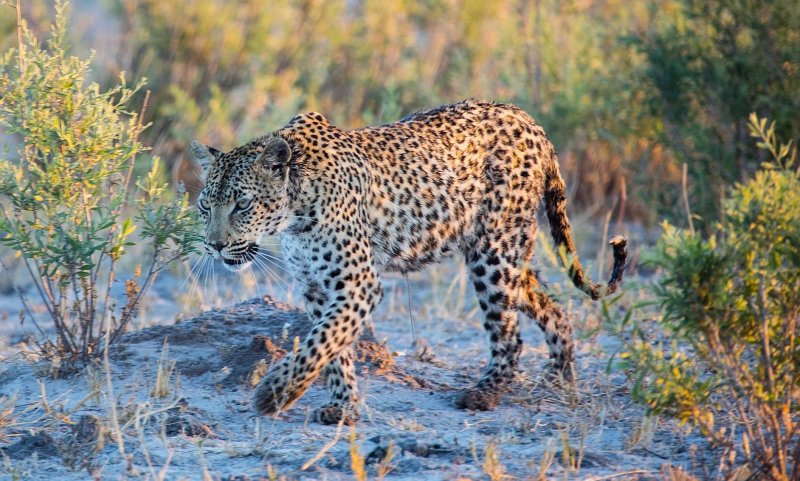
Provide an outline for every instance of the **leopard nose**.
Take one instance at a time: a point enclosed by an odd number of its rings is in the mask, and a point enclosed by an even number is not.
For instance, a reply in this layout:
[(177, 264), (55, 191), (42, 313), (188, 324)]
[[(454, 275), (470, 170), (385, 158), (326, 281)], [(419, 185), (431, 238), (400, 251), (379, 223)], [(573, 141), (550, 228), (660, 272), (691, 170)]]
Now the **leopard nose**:
[(213, 242), (208, 242), (207, 244), (213, 249), (219, 252), (222, 250), (225, 244), (223, 242), (215, 241)]

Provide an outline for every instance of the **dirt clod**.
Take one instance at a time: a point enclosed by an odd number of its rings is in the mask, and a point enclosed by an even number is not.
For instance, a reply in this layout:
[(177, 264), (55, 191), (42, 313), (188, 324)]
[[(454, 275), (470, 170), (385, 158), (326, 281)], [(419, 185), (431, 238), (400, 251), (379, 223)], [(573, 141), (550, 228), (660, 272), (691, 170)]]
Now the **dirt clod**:
[(48, 434), (44, 432), (39, 432), (35, 434), (22, 436), (16, 443), (0, 450), (11, 459), (18, 460), (25, 459), (36, 453), (38, 457), (57, 457), (59, 453), (53, 438)]

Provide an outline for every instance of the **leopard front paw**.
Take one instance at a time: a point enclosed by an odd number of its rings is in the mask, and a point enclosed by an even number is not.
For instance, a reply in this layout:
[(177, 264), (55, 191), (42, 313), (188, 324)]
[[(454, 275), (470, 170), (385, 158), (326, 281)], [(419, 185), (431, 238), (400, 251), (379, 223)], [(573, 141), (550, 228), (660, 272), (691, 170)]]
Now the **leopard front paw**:
[(299, 398), (303, 395), (313, 381), (314, 377), (307, 374), (307, 370), (294, 366), (292, 356), (286, 356), (278, 364), (274, 365), (260, 381), (256, 389), (253, 400), (254, 409), (258, 412), (266, 415), (287, 409)]
[(316, 409), (313, 414), (314, 420), (322, 424), (328, 425), (342, 423), (350, 425), (354, 425), (359, 418), (359, 414), (357, 408), (354, 406), (341, 407), (330, 404)]
[(310, 382), (305, 382), (301, 379), (296, 379), (291, 377), (291, 361), (285, 357), (281, 362), (271, 368), (267, 374), (261, 379), (256, 389), (253, 400), (254, 409), (258, 412), (266, 415), (275, 413), (286, 409), (305, 392)]
[(253, 399), (253, 406), (256, 411), (261, 414), (267, 415), (276, 413), (286, 405), (286, 387), (287, 383), (286, 379), (280, 372), (270, 371), (261, 379), (256, 389)]

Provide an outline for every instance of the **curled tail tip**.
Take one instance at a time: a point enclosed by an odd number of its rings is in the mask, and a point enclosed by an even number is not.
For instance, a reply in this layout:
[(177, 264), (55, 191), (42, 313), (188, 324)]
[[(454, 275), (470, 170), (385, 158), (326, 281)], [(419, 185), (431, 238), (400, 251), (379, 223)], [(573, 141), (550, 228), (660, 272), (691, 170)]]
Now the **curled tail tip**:
[(620, 235), (610, 238), (609, 243), (613, 248), (614, 265), (610, 280), (605, 286), (596, 286), (590, 293), (591, 299), (597, 300), (613, 293), (618, 289), (622, 281), (624, 272), (627, 266), (626, 262), (627, 258), (627, 238)]
[(626, 247), (627, 245), (627, 238), (624, 236), (620, 235), (616, 235), (609, 240), (609, 244), (615, 247)]
[(618, 234), (610, 239), (609, 243), (612, 247), (615, 264), (615, 273), (619, 270), (620, 278), (626, 266), (627, 254), (627, 238)]

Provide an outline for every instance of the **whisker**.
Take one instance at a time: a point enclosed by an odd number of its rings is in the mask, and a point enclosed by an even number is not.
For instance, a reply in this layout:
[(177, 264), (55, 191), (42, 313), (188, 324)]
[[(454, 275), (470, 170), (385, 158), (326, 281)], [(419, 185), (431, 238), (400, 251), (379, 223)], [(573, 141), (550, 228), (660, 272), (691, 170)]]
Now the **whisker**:
[(290, 295), (292, 288), (292, 282), (294, 278), (292, 275), (287, 278), (281, 276), (270, 267), (270, 264), (267, 259), (262, 258), (255, 261), (259, 268), (274, 285), (279, 286), (284, 295)]
[(205, 304), (204, 293), (202, 287), (202, 283), (201, 279), (205, 279), (205, 275), (209, 258), (206, 254), (201, 257), (201, 263), (196, 276), (194, 277), (190, 292), (196, 292), (199, 298), (201, 308), (205, 310)]
[(197, 290), (197, 294), (202, 298), (204, 297), (202, 290), (204, 280), (204, 276), (209, 262), (209, 256), (203, 255), (201, 258), (201, 262), (197, 272), (194, 276), (191, 290)]
[[(200, 261), (205, 257), (205, 253), (195, 260), (192, 266), (183, 282), (178, 290), (179, 293), (184, 288), (186, 283), (189, 279), (189, 278), (193, 278), (193, 273), (200, 263)], [(185, 266), (186, 262), (184, 262)]]
[(258, 253), (256, 253), (269, 258), (270, 258), (277, 261), (283, 262), (283, 257), (279, 255), (281, 254), (279, 252), (273, 251), (267, 250), (269, 249), (260, 248)]
[(258, 248), (256, 253), (267, 253), (277, 258), (283, 256), (282, 249), (278, 249), (267, 245), (262, 244), (258, 244)]
[(274, 271), (267, 265), (258, 259), (253, 259), (254, 264), (259, 267), (262, 272), (269, 278), (277, 282), (281, 280)]
[(215, 305), (219, 306), (221, 301), (221, 296), (220, 296), (218, 287), (217, 278), (216, 273), (217, 275), (217, 265), (215, 265), (212, 274), (213, 284), (214, 282), (215, 295), (216, 299), (215, 300)]
[(263, 297), (261, 293), (261, 292), (258, 280), (256, 277), (251, 264), (251, 265), (248, 266), (248, 269), (254, 282), (259, 298), (260, 299), (264, 298)]
[(281, 254), (282, 247), (281, 243), (270, 244), (263, 241), (262, 241), (258, 243), (257, 244), (260, 249), (264, 249), (276, 254)]
[(255, 274), (255, 270), (252, 270), (254, 266), (263, 277), (264, 278), (259, 281), (264, 283), (266, 287), (268, 293), (274, 292), (274, 286), (277, 282), (272, 276), (268, 275), (260, 266), (254, 258), (251, 267), (251, 271)]
[(288, 288), (285, 282), (278, 278), (275, 274), (268, 270), (268, 267), (259, 261), (254, 261), (254, 264), (259, 271), (263, 274), (269, 284), (271, 292), (275, 292), (275, 286), (281, 286), (284, 293), (288, 293)]
[(260, 259), (271, 265), (277, 269), (279, 269), (285, 273), (290, 277), (295, 277), (294, 272), (293, 272), (281, 264), (281, 260), (275, 257), (268, 254), (260, 252), (256, 254), (256, 258)]
[(263, 258), (267, 258), (274, 261), (279, 262), (283, 262), (283, 259), (276, 256), (265, 251), (260, 251), (255, 254), (255, 255)]

